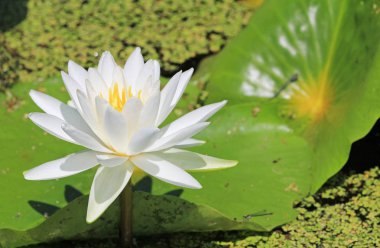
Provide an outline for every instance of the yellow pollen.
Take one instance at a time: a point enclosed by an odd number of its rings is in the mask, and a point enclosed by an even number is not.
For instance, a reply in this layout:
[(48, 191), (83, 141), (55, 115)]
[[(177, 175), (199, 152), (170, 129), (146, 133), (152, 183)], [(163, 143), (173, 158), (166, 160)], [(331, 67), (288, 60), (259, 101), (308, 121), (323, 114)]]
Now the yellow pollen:
[[(108, 89), (108, 101), (111, 106), (116, 110), (120, 112), (121, 112), (128, 99), (134, 97), (131, 86), (130, 86), (126, 89), (124, 86), (119, 92), (119, 86), (116, 82), (113, 86)], [(141, 101), (142, 99), (142, 92), (140, 89), (137, 94), (137, 96)], [(99, 96), (104, 99), (103, 93), (101, 92), (100, 91)]]
[(131, 98), (133, 96), (132, 92), (132, 88), (130, 85), (128, 88), (128, 98)]
[(121, 92), (121, 96), (120, 96), (118, 84), (116, 83), (113, 88), (109, 88), (108, 97), (108, 101), (111, 106), (118, 111), (121, 112), (127, 100), (127, 93), (125, 88), (123, 87)]

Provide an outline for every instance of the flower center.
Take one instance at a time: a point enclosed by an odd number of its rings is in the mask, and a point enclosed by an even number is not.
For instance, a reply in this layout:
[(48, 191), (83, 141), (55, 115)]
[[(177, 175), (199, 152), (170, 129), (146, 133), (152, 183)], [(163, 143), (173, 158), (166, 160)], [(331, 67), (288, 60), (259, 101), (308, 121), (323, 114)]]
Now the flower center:
[[(115, 83), (113, 86), (108, 89), (108, 101), (111, 106), (116, 110), (120, 112), (122, 112), (124, 106), (128, 99), (134, 97), (131, 86), (130, 85), (127, 89), (123, 86), (120, 91), (118, 83)], [(141, 90), (137, 93), (137, 97), (141, 100)], [(103, 97), (103, 96), (100, 92), (100, 97), (104, 98)]]
[(127, 91), (124, 86), (121, 90), (121, 94), (120, 95), (118, 84), (114, 84), (113, 88), (109, 88), (108, 95), (108, 101), (111, 106), (118, 111), (121, 112), (127, 100)]

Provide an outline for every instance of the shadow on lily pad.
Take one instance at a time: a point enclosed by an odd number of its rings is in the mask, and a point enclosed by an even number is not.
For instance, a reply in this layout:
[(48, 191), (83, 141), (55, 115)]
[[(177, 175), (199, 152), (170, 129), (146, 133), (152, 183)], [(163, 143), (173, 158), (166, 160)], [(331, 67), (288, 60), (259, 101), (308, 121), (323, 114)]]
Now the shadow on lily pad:
[[(39, 201), (33, 200), (29, 200), (28, 203), (32, 208), (40, 214), (47, 218), (51, 216), (58, 211), (60, 207), (47, 203)], [(152, 186), (153, 182), (151, 177), (145, 176), (132, 187), (135, 192), (139, 191), (141, 192), (152, 193)], [(64, 190), (64, 196), (67, 203), (69, 203), (82, 196), (84, 194), (74, 187), (70, 185), (65, 185)], [(180, 197), (184, 191), (183, 189), (176, 189), (167, 192), (162, 195), (168, 195), (178, 197)]]
[[(248, 229), (258, 231), (267, 231), (264, 228), (252, 222), (231, 220), (219, 212), (212, 208), (204, 205), (198, 205), (174, 196), (168, 195), (155, 196), (145, 192), (135, 192), (133, 199), (134, 210), (133, 214), (134, 234), (137, 236), (142, 236), (178, 232), (195, 232), (225, 230), (237, 230)], [(99, 238), (115, 238), (118, 234), (119, 218), (120, 213), (118, 201), (114, 202), (98, 220), (91, 224), (86, 223), (85, 218), (87, 208), (88, 196), (80, 196), (65, 207), (59, 210), (44, 222), (35, 228), (25, 231), (15, 231), (8, 229), (0, 229), (0, 247), (15, 247), (33, 244), (65, 240), (75, 240)]]
[[(29, 200), (28, 203), (33, 209), (42, 215), (46, 218), (50, 217), (60, 209), (60, 207), (47, 203), (39, 201), (31, 200)], [(65, 185), (64, 192), (64, 196), (67, 203), (71, 202), (77, 198), (84, 195), (80, 192), (80, 191), (72, 186), (68, 185)]]

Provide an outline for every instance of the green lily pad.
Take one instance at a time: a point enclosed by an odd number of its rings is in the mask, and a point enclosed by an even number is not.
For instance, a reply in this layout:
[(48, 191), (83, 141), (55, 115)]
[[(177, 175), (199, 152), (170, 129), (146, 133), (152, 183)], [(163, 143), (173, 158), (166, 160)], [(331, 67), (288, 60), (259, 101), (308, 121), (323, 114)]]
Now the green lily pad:
[[(225, 99), (229, 99), (229, 107), (212, 119), (213, 125), (200, 136), (210, 141), (207, 145), (197, 148), (197, 151), (239, 160), (240, 164), (231, 170), (198, 176), (205, 189), (199, 192), (185, 191), (184, 198), (212, 206), (231, 217), (243, 216), (251, 211), (267, 210), (273, 214), (254, 219), (268, 230), (294, 217), (292, 202), (317, 190), (330, 177), (340, 170), (347, 160), (352, 142), (364, 137), (380, 116), (380, 55), (379, 50), (380, 18), (371, 1), (300, 0), (296, 1), (268, 1), (256, 12), (247, 28), (218, 55), (205, 62), (200, 68), (201, 75), (208, 75), (207, 90), (209, 103)], [(230, 186), (223, 189), (223, 184)]]
[(67, 204), (64, 194), (64, 189), (65, 185), (70, 185), (85, 192), (89, 190), (91, 186), (89, 183), (95, 171), (90, 171), (79, 175), (75, 177), (49, 181), (42, 181), (34, 182), (25, 180), (22, 173), (27, 170), (42, 163), (62, 157), (75, 151), (82, 150), (77, 146), (71, 145), (43, 132), (27, 118), (27, 113), (40, 111), (36, 105), (32, 103), (28, 94), (29, 90), (33, 88), (42, 90), (59, 98), (66, 97), (62, 84), (59, 80), (51, 80), (47, 83), (42, 85), (38, 84), (21, 84), (15, 87), (12, 93), (5, 94), (0, 94), (0, 121), (1, 125), (0, 140), (1, 151), (0, 164), (0, 198), (2, 201), (0, 208), (0, 229), (5, 228), (20, 230), (27, 230), (43, 222), (46, 218), (40, 213), (34, 210), (30, 205), (34, 202), (44, 202), (52, 206), (59, 207), (63, 207)]
[(276, 99), (279, 107), (271, 115), (282, 117), (282, 122), (291, 126), (291, 130), (305, 140), (313, 151), (313, 157), (311, 167), (311, 192), (315, 192), (326, 180), (338, 171), (346, 162), (351, 144), (365, 135), (380, 116), (378, 61), (377, 57), (380, 34), (380, 16), (373, 6), (376, 1), (311, 1), (268, 1), (253, 17), (249, 26), (217, 57), (209, 68), (210, 78), (208, 83), (209, 101), (213, 102), (227, 97), (232, 105), (262, 99), (270, 102)]
[[(239, 165), (228, 170), (195, 175), (204, 187), (199, 191), (185, 190), (182, 197), (190, 201), (211, 206), (233, 219), (243, 219), (249, 217), (250, 213), (265, 212), (264, 216), (256, 216), (251, 219), (269, 230), (294, 218), (295, 214), (292, 206), (295, 201), (318, 190), (326, 180), (340, 170), (347, 160), (352, 143), (365, 135), (380, 116), (380, 77), (379, 73), (380, 55), (378, 51), (380, 28), (380, 19), (371, 1), (300, 0), (296, 1), (268, 1), (255, 13), (246, 29), (226, 46), (220, 54), (204, 62), (199, 68), (197, 78), (208, 77), (207, 86), (208, 98), (206, 103), (229, 99), (229, 105), (212, 119), (212, 125), (197, 138), (208, 140), (208, 144), (193, 149), (199, 152), (239, 161)], [(153, 192), (162, 192), (168, 189), (167, 185), (156, 182)]]

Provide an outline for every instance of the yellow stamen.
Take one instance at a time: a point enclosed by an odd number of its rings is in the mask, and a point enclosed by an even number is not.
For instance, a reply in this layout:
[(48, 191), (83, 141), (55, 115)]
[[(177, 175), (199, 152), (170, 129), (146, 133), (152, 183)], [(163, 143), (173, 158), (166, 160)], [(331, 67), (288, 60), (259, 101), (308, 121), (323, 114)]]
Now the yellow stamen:
[(130, 85), (128, 88), (128, 98), (132, 98), (133, 94), (132, 93), (132, 88)]
[(122, 88), (121, 97), (120, 96), (118, 84), (116, 84), (118, 83), (114, 84), (113, 88), (109, 88), (109, 97), (108, 101), (111, 106), (118, 111), (121, 112), (127, 100), (126, 94), (126, 90), (124, 87)]
[[(124, 106), (128, 99), (134, 97), (133, 93), (132, 92), (132, 87), (130, 86), (126, 89), (124, 86), (121, 90), (121, 92), (119, 91), (119, 87), (117, 83), (116, 82), (113, 86), (108, 89), (108, 101), (111, 106), (115, 109), (120, 112), (122, 111)], [(141, 101), (142, 94), (142, 92), (140, 89), (137, 95), (137, 96)], [(99, 96), (102, 98), (104, 98), (102, 93), (100, 91)]]
[(121, 102), (124, 102), (125, 103), (127, 99), (126, 96), (126, 91), (123, 87), (122, 93), (122, 97)]

